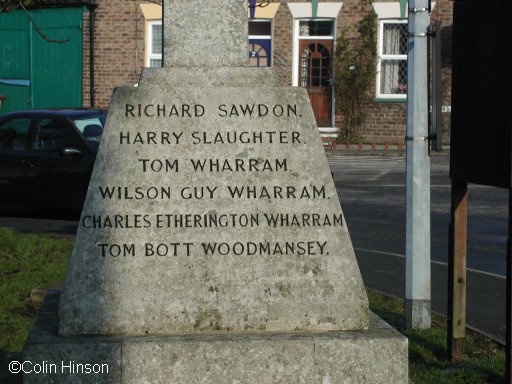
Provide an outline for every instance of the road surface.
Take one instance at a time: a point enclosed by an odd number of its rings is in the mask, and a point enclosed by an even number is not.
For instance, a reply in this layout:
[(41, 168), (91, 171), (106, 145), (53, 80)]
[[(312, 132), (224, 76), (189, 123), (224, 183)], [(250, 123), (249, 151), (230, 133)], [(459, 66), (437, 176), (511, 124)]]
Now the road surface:
[[(405, 296), (405, 195), (406, 191), (405, 158), (389, 156), (335, 156), (328, 159), (361, 271), (366, 286), (401, 298)], [(471, 326), (501, 341), (505, 340), (505, 287), (508, 190), (476, 185), (468, 185), (468, 230), (467, 323)], [(448, 226), (450, 215), (450, 199), (449, 158), (445, 156), (431, 157), (431, 235), (432, 307), (433, 311), (446, 314), (447, 306), (447, 284)]]

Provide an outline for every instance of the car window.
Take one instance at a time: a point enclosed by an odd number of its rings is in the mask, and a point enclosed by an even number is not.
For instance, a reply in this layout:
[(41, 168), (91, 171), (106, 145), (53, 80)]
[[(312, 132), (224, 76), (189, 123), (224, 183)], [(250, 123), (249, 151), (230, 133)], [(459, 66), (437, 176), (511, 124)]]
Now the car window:
[(26, 143), (31, 121), (31, 118), (27, 117), (16, 117), (7, 120), (0, 123), (0, 149), (5, 149), (17, 151), (21, 151), (26, 149)]
[(57, 118), (43, 118), (38, 121), (35, 131), (35, 133), (32, 138), (32, 149), (39, 151), (59, 151), (65, 148), (79, 148), (79, 143), (78, 139), (70, 127), (65, 120)]
[(80, 132), (80, 133), (84, 134), (84, 131), (87, 126), (92, 125), (99, 125), (103, 128), (104, 122), (98, 117), (92, 117), (94, 118), (89, 118), (77, 119), (73, 120), (73, 122)]
[(85, 139), (88, 146), (95, 152), (97, 152), (103, 131), (104, 123), (104, 116), (98, 117), (83, 119), (77, 119), (73, 121), (73, 122)]

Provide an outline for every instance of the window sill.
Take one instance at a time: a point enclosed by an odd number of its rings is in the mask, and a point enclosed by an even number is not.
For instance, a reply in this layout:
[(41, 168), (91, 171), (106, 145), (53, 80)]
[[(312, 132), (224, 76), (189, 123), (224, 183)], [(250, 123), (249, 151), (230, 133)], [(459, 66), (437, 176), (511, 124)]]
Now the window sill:
[(377, 98), (373, 98), (373, 101), (379, 103), (405, 103), (407, 102), (407, 98), (381, 98), (375, 97)]

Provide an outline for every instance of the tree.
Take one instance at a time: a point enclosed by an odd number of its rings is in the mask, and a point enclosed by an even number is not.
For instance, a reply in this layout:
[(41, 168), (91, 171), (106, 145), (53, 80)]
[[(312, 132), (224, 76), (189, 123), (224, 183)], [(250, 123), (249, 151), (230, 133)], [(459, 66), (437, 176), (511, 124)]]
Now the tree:
[(69, 41), (69, 39), (61, 40), (56, 40), (50, 39), (45, 35), (41, 31), (38, 27), (31, 15), (27, 9), (27, 7), (30, 7), (37, 2), (34, 0), (0, 0), (0, 13), (5, 12), (9, 12), (21, 8), (26, 14), (29, 20), (32, 24), (36, 32), (46, 41), (52, 43), (65, 43)]
[(20, 7), (23, 8), (32, 6), (34, 2), (34, 0), (0, 0), (0, 12), (8, 12), (16, 9)]
[(340, 138), (347, 142), (353, 142), (359, 139), (360, 130), (366, 119), (365, 106), (372, 102), (371, 88), (376, 75), (377, 53), (377, 17), (372, 9), (357, 25), (357, 34), (348, 38), (345, 32), (337, 41), (337, 47), (334, 59), (334, 80), (336, 99), (336, 107), (341, 116), (341, 127)]

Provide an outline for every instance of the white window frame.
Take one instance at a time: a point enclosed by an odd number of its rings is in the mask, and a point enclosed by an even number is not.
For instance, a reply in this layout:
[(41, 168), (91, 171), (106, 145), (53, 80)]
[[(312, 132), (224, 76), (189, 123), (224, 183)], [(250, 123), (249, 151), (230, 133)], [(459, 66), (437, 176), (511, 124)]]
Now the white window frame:
[(401, 94), (381, 93), (381, 72), (382, 70), (381, 66), (383, 60), (388, 60), (407, 61), (407, 54), (391, 55), (386, 55), (383, 53), (384, 35), (384, 24), (407, 24), (407, 19), (379, 19), (379, 30), (378, 53), (377, 73), (376, 86), (376, 95), (377, 99), (388, 99), (407, 100), (407, 94)]
[[(295, 19), (294, 22), (294, 32), (295, 40), (294, 38), (293, 57), (293, 61), (292, 68), (293, 66), (292, 85), (295, 86), (299, 86), (299, 69), (300, 63), (299, 44), (301, 40), (317, 40), (336, 41), (336, 18), (329, 18), (325, 17), (321, 18), (309, 18)], [(333, 21), (333, 34), (329, 36), (304, 36), (300, 34), (300, 21)], [(333, 54), (334, 56), (335, 45), (333, 43)]]
[(149, 20), (147, 23), (147, 33), (146, 56), (146, 67), (150, 67), (151, 60), (158, 60), (162, 61), (163, 57), (162, 53), (153, 53), (153, 26), (158, 26), (158, 25), (162, 26), (162, 19), (159, 20)]
[[(299, 86), (299, 40), (300, 36), (299, 25), (299, 20), (310, 19), (335, 19), (335, 27), (333, 33), (336, 34), (336, 28), (337, 18), (342, 8), (343, 2), (319, 2), (316, 18), (313, 18), (312, 11), (312, 3), (308, 2), (297, 3), (291, 2), (287, 4), (294, 20), (293, 29), (293, 39), (292, 84), (294, 86)], [(335, 34), (332, 38), (335, 44), (336, 35)]]

